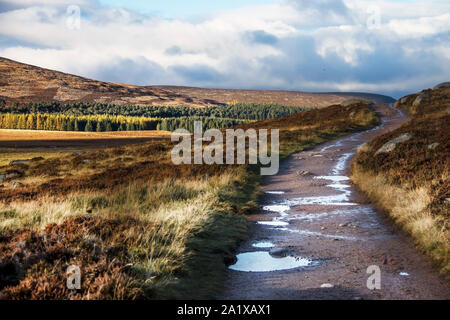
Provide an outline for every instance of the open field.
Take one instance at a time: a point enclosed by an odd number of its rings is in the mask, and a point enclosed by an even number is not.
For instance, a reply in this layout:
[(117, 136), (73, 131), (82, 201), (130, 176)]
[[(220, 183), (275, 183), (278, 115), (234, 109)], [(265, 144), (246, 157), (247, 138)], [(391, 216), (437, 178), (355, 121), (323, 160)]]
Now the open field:
[(411, 113), (412, 119), (398, 129), (381, 136), (372, 141), (360, 149), (355, 161), (353, 171), (353, 179), (370, 198), (389, 213), (393, 220), (397, 223), (414, 238), (419, 247), (430, 256), (446, 276), (450, 278), (450, 236), (449, 232), (450, 192), (449, 174), (450, 162), (450, 87), (445, 87), (440, 89), (426, 90), (420, 93), (411, 95), (399, 100), (396, 105)]
[(50, 131), (26, 130), (16, 130), (0, 129), (0, 166), (4, 166), (15, 160), (25, 160), (38, 157), (51, 158), (66, 156), (73, 153), (90, 150), (95, 150), (153, 141), (158, 141), (164, 139), (170, 139), (170, 133), (163, 131), (134, 131), (104, 132), (100, 133), (94, 132), (72, 132)]
[[(0, 296), (7, 299), (67, 299), (71, 292), (65, 287), (66, 268), (70, 265), (79, 265), (83, 275), (82, 289), (72, 293), (72, 299), (128, 299), (147, 298), (154, 299), (173, 298), (196, 299), (213, 297), (223, 284), (226, 266), (232, 263), (237, 246), (247, 235), (247, 221), (243, 215), (252, 212), (257, 205), (260, 177), (255, 172), (256, 166), (183, 165), (177, 166), (170, 161), (170, 154), (173, 144), (163, 141), (156, 141), (49, 159), (39, 160), (0, 167), (0, 174), (14, 174), (3, 182), (0, 192), (0, 249)], [(376, 125), (379, 119), (367, 104), (356, 104), (345, 107), (338, 105), (323, 109), (308, 111), (283, 118), (253, 123), (252, 128), (280, 128), (282, 158), (295, 151), (302, 150), (335, 137)]]

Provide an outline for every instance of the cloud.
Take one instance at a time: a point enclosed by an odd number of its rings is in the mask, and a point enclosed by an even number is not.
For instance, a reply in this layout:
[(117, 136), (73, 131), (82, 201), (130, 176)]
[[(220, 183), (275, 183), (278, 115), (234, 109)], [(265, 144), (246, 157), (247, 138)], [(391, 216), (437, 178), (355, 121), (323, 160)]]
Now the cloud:
[(275, 36), (262, 30), (257, 30), (248, 33), (248, 37), (251, 42), (260, 44), (273, 45), (278, 41), (278, 38)]
[(206, 65), (199, 65), (187, 66), (178, 65), (171, 67), (175, 74), (179, 75), (185, 80), (189, 83), (196, 83), (205, 85), (216, 82), (221, 81), (222, 76), (220, 72), (213, 68)]
[[(260, 5), (228, 10), (193, 19), (183, 18), (172, 19), (146, 16), (125, 9), (103, 7), (95, 1), (24, 1), (3, 1), (0, 7), (0, 55), (27, 63), (102, 80), (143, 84), (169, 84), (213, 87), (282, 89), (320, 91), (350, 90), (380, 92), (397, 96), (432, 86), (437, 83), (450, 80), (450, 9), (448, 3), (423, 1), (404, 3), (374, 0), (284, 0), (277, 4)], [(67, 6), (76, 4), (81, 9), (80, 28), (68, 28), (67, 19), (74, 18), (67, 10)], [(366, 22), (379, 12), (379, 24), (372, 27)]]

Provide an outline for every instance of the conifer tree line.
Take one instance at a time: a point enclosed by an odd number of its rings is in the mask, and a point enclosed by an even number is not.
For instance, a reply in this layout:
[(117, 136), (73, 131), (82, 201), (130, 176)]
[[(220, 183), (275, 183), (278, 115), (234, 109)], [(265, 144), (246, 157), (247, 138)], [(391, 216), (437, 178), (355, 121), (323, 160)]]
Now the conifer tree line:
[(9, 106), (0, 108), (0, 113), (29, 114), (29, 113), (54, 114), (59, 114), (77, 116), (100, 115), (139, 117), (158, 118), (202, 117), (254, 120), (263, 120), (285, 116), (300, 112), (307, 110), (307, 108), (300, 107), (284, 106), (276, 104), (241, 103), (237, 102), (229, 103), (223, 106), (212, 106), (201, 108), (162, 106), (150, 106), (122, 105), (95, 103), (84, 102), (63, 104), (59, 102), (36, 102), (23, 104), (15, 103)]
[(222, 119), (206, 117), (159, 118), (134, 117), (101, 115), (91, 116), (70, 116), (59, 114), (24, 114), (2, 113), (0, 116), (0, 128), (7, 129), (49, 130), (56, 131), (79, 131), (94, 132), (117, 131), (157, 130), (163, 130), (172, 131), (182, 128), (193, 132), (194, 121), (198, 120), (202, 121), (204, 130), (212, 128), (224, 128), (248, 122), (244, 120), (230, 119)]
[(164, 130), (171, 131), (182, 128), (193, 131), (194, 121), (201, 120), (203, 124), (204, 130), (212, 128), (225, 128), (253, 121), (270, 119), (289, 115), (307, 110), (306, 108), (285, 106), (274, 104), (240, 103), (235, 102), (222, 106), (211, 106), (202, 108), (155, 106), (117, 105), (85, 102), (75, 103), (45, 102), (20, 104), (16, 102), (8, 105), (4, 100), (0, 100), (0, 128), (9, 129), (21, 129), (67, 131), (84, 131), (93, 132), (116, 131), (151, 130)]

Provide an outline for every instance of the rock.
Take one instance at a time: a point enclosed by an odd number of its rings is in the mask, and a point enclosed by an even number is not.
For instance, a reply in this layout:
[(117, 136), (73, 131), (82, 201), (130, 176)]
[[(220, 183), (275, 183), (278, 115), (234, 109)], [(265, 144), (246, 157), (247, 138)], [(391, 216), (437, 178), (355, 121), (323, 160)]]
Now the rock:
[(417, 97), (416, 98), (413, 103), (413, 106), (417, 106), (420, 105), (425, 98), (428, 98), (428, 94), (422, 93), (424, 94), (421, 94)]
[(88, 164), (92, 161), (88, 159), (84, 159), (82, 162), (86, 164)]
[(445, 82), (441, 83), (437, 85), (433, 88), (433, 90), (446, 88), (450, 87), (450, 82)]
[(24, 185), (20, 182), (11, 182), (10, 185), (10, 187), (14, 189), (20, 187), (21, 187)]
[(334, 288), (334, 285), (329, 283), (325, 283), (321, 285), (320, 288)]
[(321, 230), (325, 230), (327, 228), (323, 226), (322, 225)]
[(275, 257), (285, 257), (287, 255), (288, 251), (286, 248), (282, 248), (276, 247), (277, 248), (272, 248), (269, 252), (269, 254)]
[(377, 155), (381, 153), (388, 153), (394, 150), (397, 144), (405, 142), (411, 139), (412, 137), (413, 136), (409, 133), (405, 133), (394, 139), (393, 139), (382, 146), (375, 154), (376, 155)]
[(22, 174), (16, 171), (11, 171), (13, 172), (9, 172), (1, 174), (0, 175), (0, 183), (5, 181), (5, 180), (17, 178), (21, 176), (22, 176)]
[(428, 149), (433, 150), (439, 146), (441, 144), (437, 142), (434, 143), (432, 143), (427, 146)]
[(399, 100), (400, 102), (400, 104), (405, 104), (407, 102), (408, 98), (407, 96), (405, 97), (404, 97)]
[(9, 163), (10, 167), (11, 166), (19, 164), (23, 164), (33, 161), (30, 159), (26, 159), (28, 160), (14, 160)]

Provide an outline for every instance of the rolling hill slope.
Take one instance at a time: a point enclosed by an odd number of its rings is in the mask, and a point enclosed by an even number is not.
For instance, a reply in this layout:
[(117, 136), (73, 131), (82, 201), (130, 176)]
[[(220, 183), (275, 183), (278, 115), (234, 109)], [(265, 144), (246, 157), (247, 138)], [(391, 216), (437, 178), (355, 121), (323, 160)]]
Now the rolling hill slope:
[(8, 103), (17, 102), (39, 102), (48, 101), (71, 102), (89, 102), (108, 103), (120, 105), (128, 104), (133, 105), (180, 106), (200, 107), (210, 105), (221, 105), (232, 101), (260, 103), (274, 103), (291, 106), (316, 107), (327, 106), (340, 103), (351, 98), (365, 98), (380, 102), (394, 102), (392, 98), (380, 95), (355, 93), (310, 93), (290, 91), (209, 89), (189, 87), (167, 86), (142, 86), (98, 81), (56, 71), (20, 63), (12, 60), (0, 57), (0, 99)]

